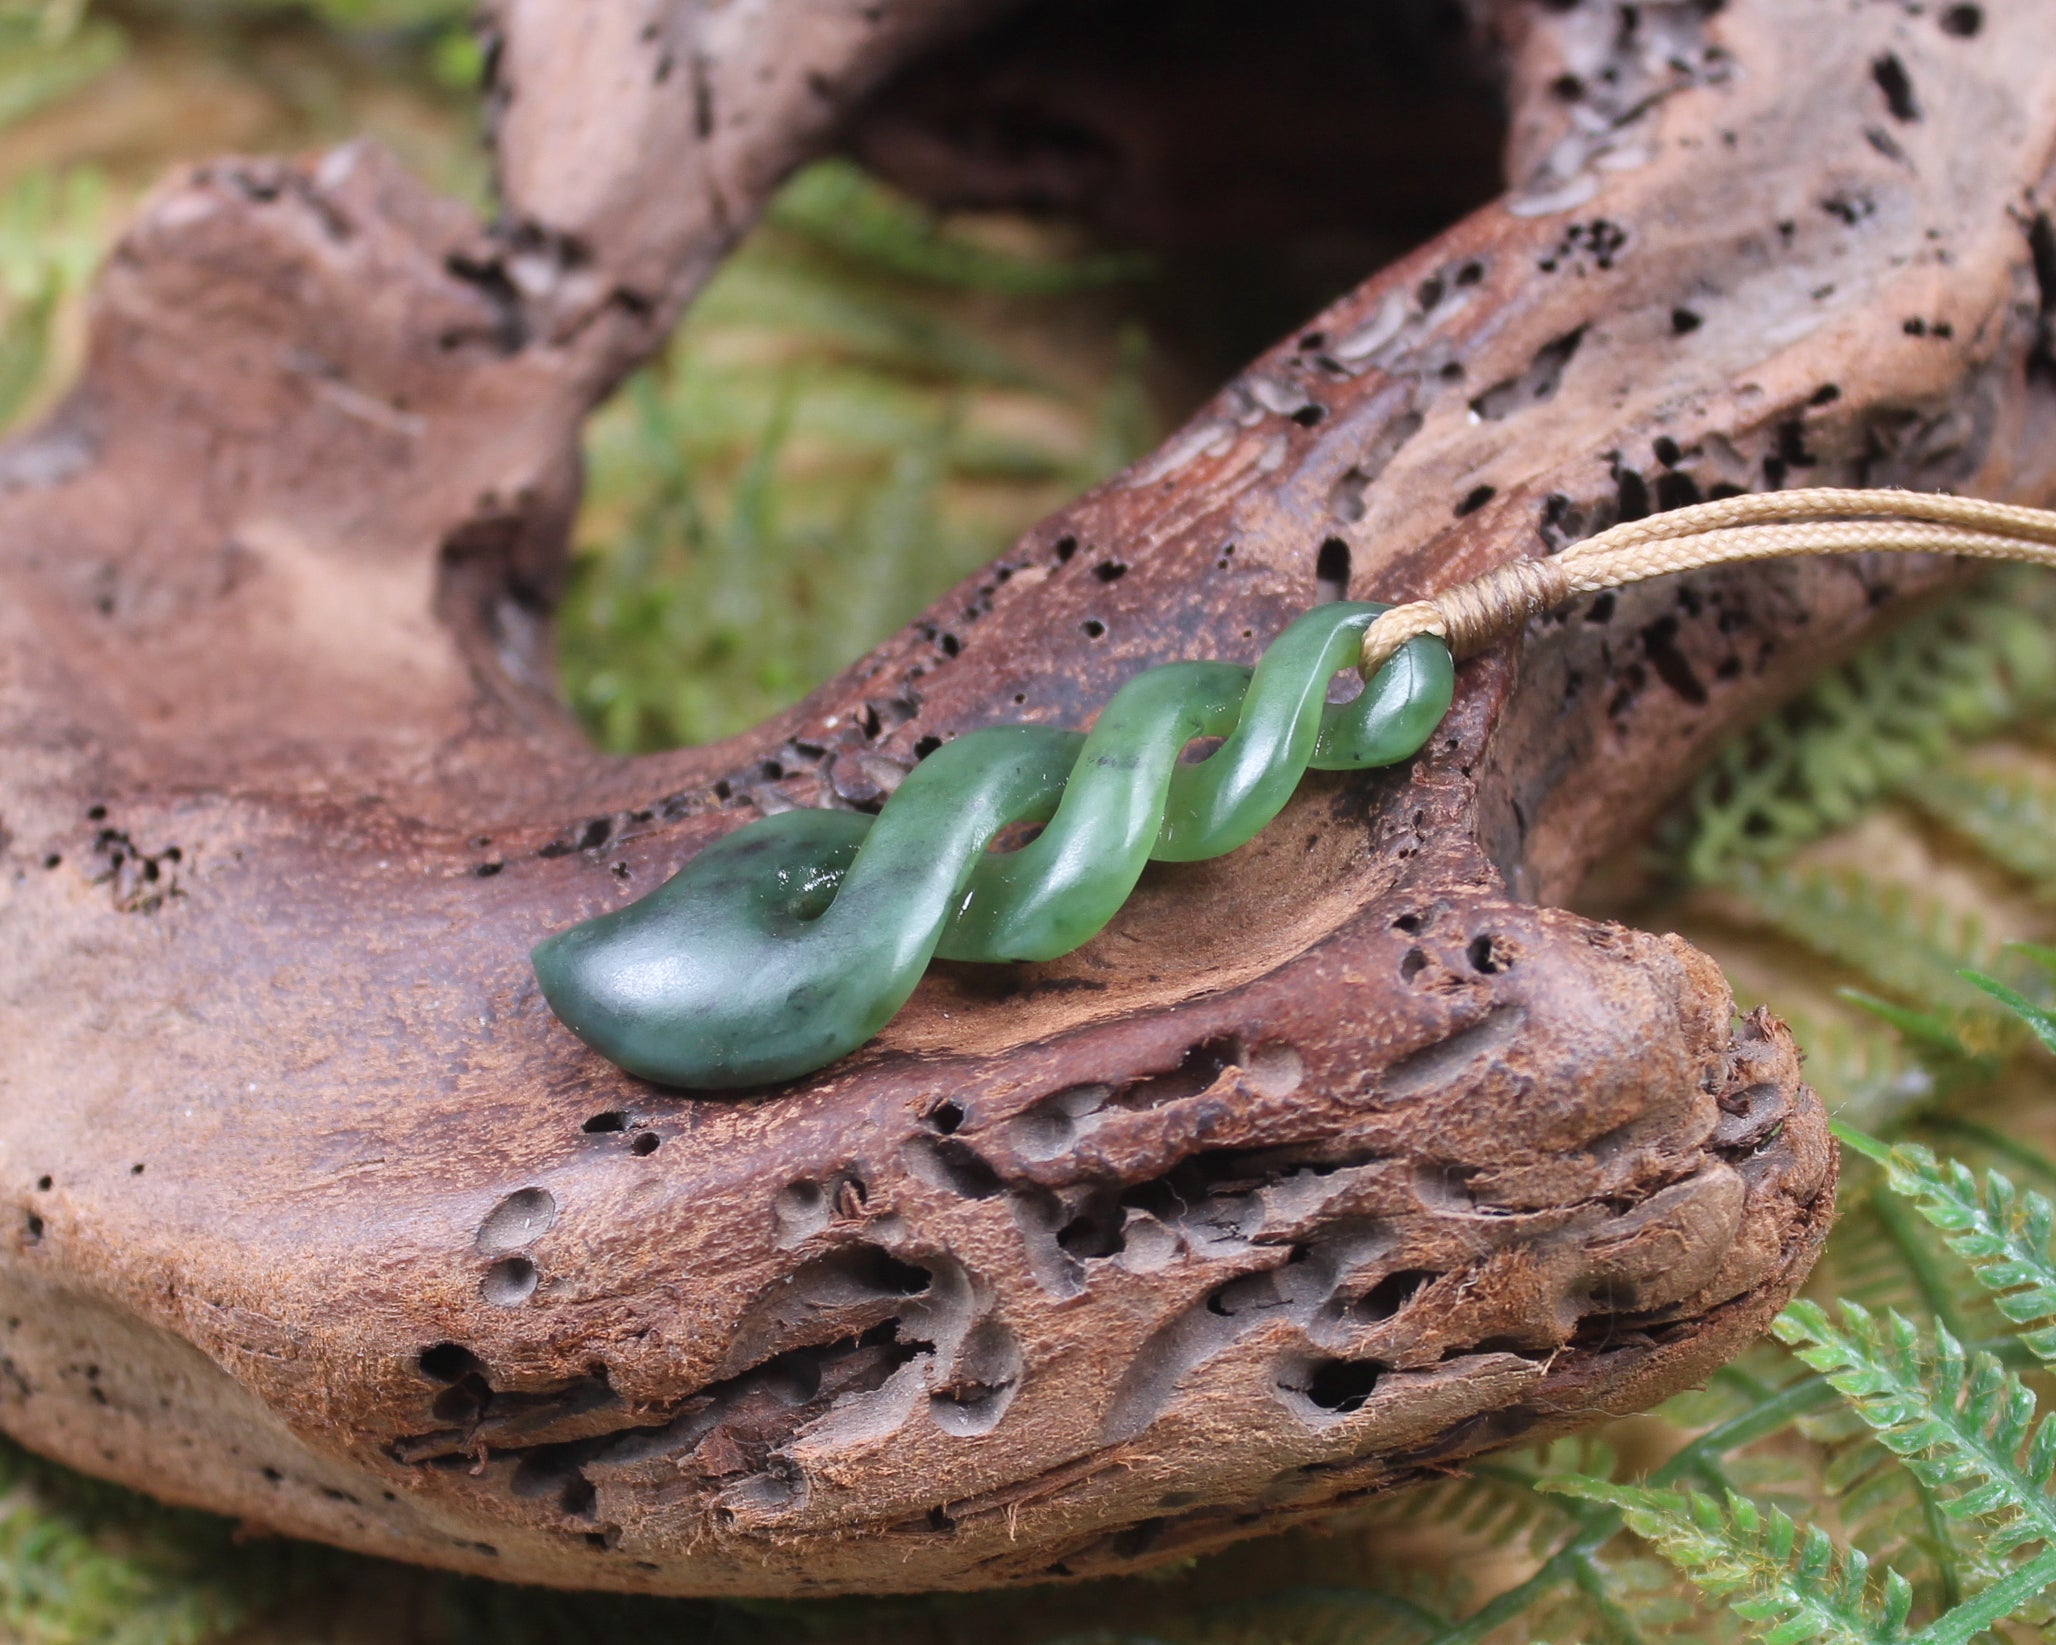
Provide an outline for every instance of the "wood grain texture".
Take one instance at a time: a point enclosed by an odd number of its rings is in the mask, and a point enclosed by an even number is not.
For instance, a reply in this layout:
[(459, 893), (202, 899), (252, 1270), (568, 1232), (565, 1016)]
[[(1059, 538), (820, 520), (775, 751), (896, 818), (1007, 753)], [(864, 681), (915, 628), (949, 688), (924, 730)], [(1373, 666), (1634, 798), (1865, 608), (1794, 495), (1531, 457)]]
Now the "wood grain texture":
[[(1465, 666), (1445, 732), (1407, 769), (1314, 781), (1255, 845), (1214, 863), (1158, 868), (1105, 935), (1060, 963), (937, 970), (877, 1043), (816, 1077), (752, 1100), (693, 1101), (620, 1076), (553, 1023), (527, 970), (534, 939), (643, 892), (722, 832), (782, 805), (865, 804), (931, 740), (1016, 717), (1078, 726), (1133, 669), (1185, 656), (1246, 659), (1311, 599), (1322, 544), (1347, 545), (1354, 596), (1401, 598), (1718, 486), (1898, 482), (2042, 503), (2056, 497), (2056, 243), (2048, 219), (2056, 130), (2051, 0), (1990, 8), (1972, 35), (1901, 4), (1574, 5), (1480, 11), (1515, 95), (1509, 193), (1381, 273), (1250, 367), (1158, 452), (1063, 512), (821, 692), (745, 738), (631, 762), (587, 750), (550, 692), (546, 645), (585, 410), (640, 355), (782, 173), (835, 129), (789, 85), (748, 102), (774, 31), (854, 109), (864, 89), (983, 12), (935, 4), (675, 5), (569, 40), (570, 8), (509, 6), (498, 21), (505, 226), (489, 233), (363, 147), (306, 163), (227, 161), (171, 180), (139, 215), (100, 280), (86, 377), (55, 417), (0, 453), (0, 1416), (26, 1443), (91, 1471), (304, 1536), (524, 1581), (683, 1593), (875, 1592), (1111, 1573), (1218, 1545), (1687, 1386), (1751, 1340), (1806, 1272), (1831, 1215), (1834, 1151), (1789, 1039), (1685, 944), (1553, 910), (1720, 742), (1948, 571), (1861, 561), (1740, 570), (1598, 599)], [(742, 110), (699, 122), (691, 88), (733, 77)], [(647, 28), (708, 58), (662, 76)]]

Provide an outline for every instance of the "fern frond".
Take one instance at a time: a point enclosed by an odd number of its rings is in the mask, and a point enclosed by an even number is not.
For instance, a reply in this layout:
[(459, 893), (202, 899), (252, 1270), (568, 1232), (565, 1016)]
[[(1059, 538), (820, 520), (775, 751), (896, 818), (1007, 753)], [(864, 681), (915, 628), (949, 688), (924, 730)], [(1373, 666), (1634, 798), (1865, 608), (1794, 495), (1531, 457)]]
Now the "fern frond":
[(1765, 1341), (1715, 1371), (1703, 1385), (1673, 1396), (1657, 1409), (1656, 1416), (1681, 1429), (1694, 1430), (1709, 1429), (1742, 1416), (1807, 1374), (1787, 1354)]
[(1803, 1361), (1822, 1372), (1891, 1451), (1937, 1496), (1942, 1510), (1957, 1521), (1978, 1523), (1981, 1543), (2000, 1559), (2033, 1542), (2056, 1543), (2056, 1501), (2049, 1493), (2056, 1474), (2056, 1425), (2037, 1421), (2034, 1395), (1989, 1352), (1970, 1353), (1943, 1327), (1926, 1337), (1900, 1315), (1878, 1316), (1844, 1301), (1838, 1326), (1818, 1304), (1799, 1300), (1781, 1315), (1772, 1329)]
[[(909, 442), (933, 438), (940, 423), (947, 425), (946, 461), (954, 477), (1064, 486), (1089, 483), (1118, 465), (1141, 436), (1117, 437), (1119, 457), (1108, 465), (1095, 454), (1099, 430), (1035, 429), (1028, 431), (949, 419), (953, 397), (926, 383), (896, 378), (860, 363), (821, 361), (806, 365), (803, 392), (790, 407), (794, 445), (805, 448), (811, 473), (862, 472), (904, 449)], [(711, 354), (675, 357), (663, 373), (640, 373), (634, 393), (660, 396), (662, 439), (696, 458), (714, 460), (754, 446), (787, 386), (758, 364), (725, 360)], [(648, 484), (654, 409), (645, 402), (634, 417), (603, 417), (588, 443), (594, 485), (603, 506), (625, 494), (638, 497)]]
[(1998, 768), (1957, 759), (1919, 772), (1902, 786), (1903, 795), (1932, 822), (1957, 835), (2001, 867), (2031, 883), (2045, 897), (2056, 896), (2056, 783), (2046, 773), (2018, 768)]
[(1855, 988), (1837, 989), (1838, 997), (1896, 1029), (1910, 1048), (1929, 1066), (1949, 1067), (1962, 1065), (1967, 1073), (1988, 1079), (1998, 1071), (1997, 1060), (1974, 1051), (1964, 1043), (1960, 1020), (1938, 1011), (1916, 1009), (1885, 1000)]
[(1788, 1515), (1730, 1492), (1723, 1501), (1701, 1492), (1627, 1485), (1589, 1477), (1570, 1476), (1551, 1481), (1547, 1488), (1622, 1511), (1628, 1525), (1705, 1594), (1724, 1601), (1737, 1616), (1762, 1625), (1761, 1637), (1775, 1645), (1893, 1645), (1907, 1638), (1906, 1623), (1912, 1604), (1912, 1588), (1890, 1570), (1873, 1584), (1868, 1559), (1859, 1550), (1840, 1550), (1817, 1525), (1801, 1530)]
[(2020, 1138), (1998, 1130), (1987, 1124), (1953, 1112), (1928, 1116), (1923, 1123), (1926, 1130), (1956, 1137), (1970, 1149), (2010, 1163), (2056, 1188), (2056, 1160)]
[(1774, 861), (1905, 785), (1963, 742), (2056, 704), (2056, 640), (2049, 631), (2056, 593), (2045, 576), (2003, 572), (1977, 590), (1914, 620), (1846, 663), (1782, 712), (1730, 745), (1691, 788), (1678, 860), (1687, 878), (1704, 883), (1721, 881), (1737, 863)]
[(1481, 1549), (1503, 1551), (1564, 1530), (1562, 1509), (1534, 1491), (1531, 1480), (1510, 1478), (1507, 1473), (1487, 1465), (1394, 1499), (1381, 1518), (1411, 1524), (1444, 1525)]
[(0, 192), (0, 431), (10, 427), (37, 408), (54, 388), (60, 315), (65, 304), (78, 296), (98, 255), (104, 210), (104, 186), (98, 173), (85, 168), (60, 174), (45, 170), (31, 171)]
[(117, 64), (127, 52), (126, 39), (119, 29), (101, 20), (86, 20), (81, 5), (48, 3), (0, 10), (0, 128), (86, 87)]
[(1765, 868), (1739, 863), (1729, 874), (1729, 888), (1749, 918), (1864, 976), (1887, 993), (1931, 1007), (1940, 1005), (1961, 1013), (1991, 1015), (1978, 990), (1964, 980), (1962, 972), (1991, 965), (1992, 948), (1977, 917), (1957, 912), (1902, 885), (1882, 882), (1851, 870), (1815, 868)]
[(53, 280), (29, 301), (15, 305), (0, 325), (0, 429), (6, 429), (19, 420), (48, 376), (53, 330), (62, 291)]
[(1446, 1526), (1479, 1553), (1505, 1554), (1526, 1546), (1533, 1551), (1552, 1544), (1579, 1524), (1570, 1503), (1538, 1490), (1538, 1479), (1557, 1472), (1610, 1473), (1614, 1457), (1601, 1438), (1588, 1433), (1563, 1438), (1538, 1451), (1528, 1451), (1468, 1464), (1462, 1473), (1389, 1499), (1371, 1512), (1372, 1521)]
[(1981, 972), (1972, 970), (1964, 973), (1965, 980), (2002, 1003), (2025, 1024), (2046, 1049), (2056, 1053), (2056, 1015), (2003, 983)]
[(1429, 1605), (1408, 1596), (1379, 1589), (1337, 1584), (1293, 1587), (1210, 1607), (1199, 1622), (1175, 1630), (1194, 1645), (1275, 1645), (1283, 1639), (1295, 1645), (1420, 1645), (1447, 1627), (1447, 1619)]
[(69, 291), (81, 288), (100, 257), (107, 218), (106, 181), (90, 166), (60, 170), (30, 170), (0, 192), (0, 296), (13, 303), (34, 300), (53, 283)]
[(1922, 1601), (1939, 1610), (1958, 1603), (1970, 1578), (1986, 1569), (1971, 1538), (1945, 1513), (1935, 1491), (1914, 1473), (1844, 1403), (1832, 1415), (1844, 1431), (1830, 1434), (1827, 1419), (1815, 1426), (1802, 1422), (1798, 1427), (1822, 1449), (1822, 1464), (1801, 1513), (1814, 1513), (1824, 1493), (1846, 1540), (1906, 1577)]
[(1989, 1170), (1981, 1180), (1960, 1162), (1938, 1160), (1931, 1150), (1915, 1143), (1889, 1147), (1867, 1135), (1837, 1127), (1842, 1143), (1883, 1166), (1890, 1190), (1912, 1201), (1920, 1215), (1942, 1232), (1947, 1246), (1967, 1262), (2006, 1319), (2024, 1328), (2018, 1340), (2039, 1359), (2056, 1364), (2056, 1327), (2042, 1322), (2056, 1320), (2056, 1263), (2050, 1256), (2051, 1231), (2056, 1229), (2056, 1208), (2039, 1192), (2019, 1192), (2005, 1175)]
[(1135, 254), (1103, 253), (1061, 260), (1027, 258), (1000, 252), (943, 229), (932, 212), (875, 179), (847, 160), (831, 159), (815, 163), (794, 177), (775, 198), (765, 214), (772, 224), (872, 267), (935, 285), (1018, 297), (1059, 295), (1140, 277), (1151, 271), (1151, 260)]
[(172, 0), (166, 11), (196, 13), (203, 23), (225, 15), (240, 20), (256, 20), (298, 14), (312, 19), (324, 29), (341, 35), (419, 35), (455, 24), (466, 24), (473, 11), (467, 0)]
[(730, 263), (699, 296), (685, 334), (688, 339), (716, 327), (745, 327), (778, 334), (782, 346), (831, 351), (831, 356), (959, 385), (976, 383), (1053, 392), (1055, 386), (1045, 375), (977, 331), (938, 315), (933, 309), (892, 290), (857, 287), (817, 260), (757, 247)]

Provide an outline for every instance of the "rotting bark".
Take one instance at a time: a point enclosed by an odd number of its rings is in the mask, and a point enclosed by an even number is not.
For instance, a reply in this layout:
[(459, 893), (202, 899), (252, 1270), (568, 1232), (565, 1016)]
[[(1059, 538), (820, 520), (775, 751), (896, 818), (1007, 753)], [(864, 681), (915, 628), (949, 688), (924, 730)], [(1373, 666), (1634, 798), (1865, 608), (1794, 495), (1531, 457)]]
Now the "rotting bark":
[[(634, 762), (594, 756), (553, 701), (543, 658), (583, 411), (643, 351), (776, 179), (876, 82), (979, 8), (653, 6), (633, 31), (568, 40), (564, 8), (513, 6), (501, 21), (508, 228), (490, 236), (370, 151), (200, 169), (155, 196), (102, 276), (85, 381), (49, 424), (0, 453), (0, 1175), (5, 1427), (79, 1467), (300, 1535), (521, 1580), (674, 1592), (844, 1592), (994, 1584), (1131, 1569), (1311, 1516), (1499, 1444), (1650, 1404), (1749, 1342), (1806, 1271), (1830, 1215), (1833, 1150), (1788, 1038), (1683, 944), (1543, 908), (1631, 835), (1707, 751), (1945, 570), (1855, 562), (1746, 569), (1599, 599), (1466, 666), (1446, 732), (1404, 771), (1315, 781), (1258, 843), (1219, 862), (1158, 870), (1105, 936), (1062, 963), (939, 969), (885, 1036), (857, 1057), (762, 1101), (693, 1101), (619, 1076), (550, 1021), (525, 963), (534, 938), (646, 889), (707, 841), (772, 806), (866, 803), (932, 739), (1011, 717), (1079, 724), (1133, 668), (1182, 656), (1251, 657), (1342, 559), (1353, 594), (1396, 598), (1721, 486), (1898, 482), (2043, 502), (2056, 495), (2053, 3), (1994, 11), (1808, 3), (1507, 8), (1490, 15), (1515, 91), (1510, 192), (1369, 282), (1252, 366), (1161, 451), (1054, 518), (835, 683), (746, 738)], [(750, 99), (767, 32), (836, 97)]]

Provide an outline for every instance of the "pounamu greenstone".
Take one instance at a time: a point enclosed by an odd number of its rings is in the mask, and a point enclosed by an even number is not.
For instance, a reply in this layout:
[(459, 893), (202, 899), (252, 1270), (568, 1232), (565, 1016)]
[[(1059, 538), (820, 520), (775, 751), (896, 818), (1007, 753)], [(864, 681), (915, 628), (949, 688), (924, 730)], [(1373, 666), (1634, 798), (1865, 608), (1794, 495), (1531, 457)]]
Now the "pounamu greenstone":
[[(532, 959), (550, 1007), (588, 1045), (633, 1074), (688, 1090), (750, 1087), (806, 1075), (864, 1044), (905, 1004), (932, 958), (992, 962), (1051, 960), (1089, 941), (1122, 907), (1150, 859), (1196, 862), (1243, 846), (1282, 810), (1306, 769), (1353, 770), (1401, 762), (1424, 745), (1452, 701), (1453, 665), (1446, 646), (1425, 636), (1408, 643), (1348, 702), (1328, 702), (1329, 681), (1355, 661), (1364, 631), (1386, 606), (1335, 601), (1292, 622), (1254, 667), (1189, 661), (1145, 670), (1114, 695), (1089, 734), (1020, 724), (973, 731), (940, 748), (909, 773), (878, 816), (810, 809), (766, 817), (715, 843), (648, 897), (545, 939)], [(1003, 829), (1021, 822), (1046, 825), (1016, 851), (988, 850)], [(1220, 747), (1196, 763), (1180, 759), (1192, 740), (1220, 737)]]

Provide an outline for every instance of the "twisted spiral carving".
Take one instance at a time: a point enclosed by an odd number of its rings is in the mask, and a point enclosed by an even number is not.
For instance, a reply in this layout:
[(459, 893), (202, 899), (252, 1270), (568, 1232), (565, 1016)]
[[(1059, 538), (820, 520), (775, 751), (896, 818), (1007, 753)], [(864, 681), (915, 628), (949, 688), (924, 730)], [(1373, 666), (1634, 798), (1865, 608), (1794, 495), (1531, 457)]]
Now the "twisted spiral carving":
[[(861, 1046), (902, 1007), (933, 957), (987, 962), (1051, 960), (1089, 941), (1127, 900), (1149, 860), (1194, 861), (1221, 855), (1251, 840), (1284, 806), (1306, 769), (1363, 769), (1404, 760), (1426, 742), (1451, 702), (1453, 670), (1449, 649), (1426, 635), (1406, 643), (1349, 702), (1327, 702), (1329, 680), (1355, 662), (1381, 604), (1331, 602), (1296, 619), (1251, 667), (1190, 661), (1151, 668), (1128, 682), (1101, 712), (1090, 734), (1022, 724), (972, 731), (934, 752), (908, 775), (877, 817), (820, 809), (774, 814), (723, 838), (643, 900), (550, 937), (534, 949), (533, 964), (551, 1009), (590, 1046), (631, 1073), (674, 1087), (716, 1089), (761, 1085), (810, 1073)], [(1020, 821), (1046, 824), (1032, 842), (1010, 852), (988, 850), (1000, 830)], [(1195, 763), (1181, 759), (1190, 742), (1219, 737), (1221, 746)]]

